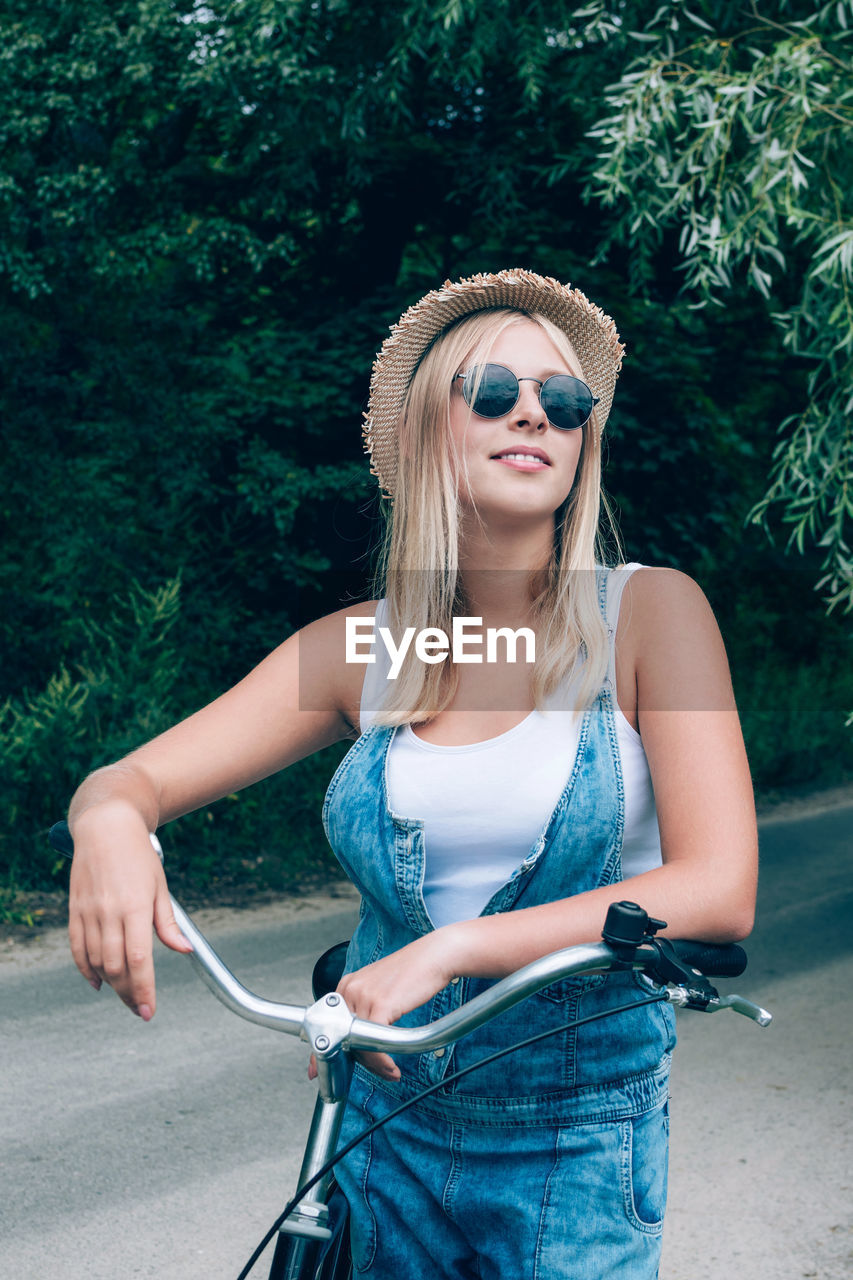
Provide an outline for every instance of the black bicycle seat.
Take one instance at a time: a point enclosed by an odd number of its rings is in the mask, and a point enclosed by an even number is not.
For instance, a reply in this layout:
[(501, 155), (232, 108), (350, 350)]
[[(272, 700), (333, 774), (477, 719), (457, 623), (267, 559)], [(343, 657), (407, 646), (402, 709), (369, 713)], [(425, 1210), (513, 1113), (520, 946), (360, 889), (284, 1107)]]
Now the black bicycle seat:
[(315, 964), (312, 975), (312, 988), (315, 1001), (336, 990), (345, 970), (348, 940), (334, 945), (321, 955)]

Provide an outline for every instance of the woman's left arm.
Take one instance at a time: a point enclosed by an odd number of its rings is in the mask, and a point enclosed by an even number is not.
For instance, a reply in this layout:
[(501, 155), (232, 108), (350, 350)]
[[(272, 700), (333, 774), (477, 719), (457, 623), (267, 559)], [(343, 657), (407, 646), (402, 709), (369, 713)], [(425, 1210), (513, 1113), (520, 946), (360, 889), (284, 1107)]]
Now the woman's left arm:
[(651, 772), (661, 836), (663, 865), (637, 876), (560, 901), (448, 925), (344, 979), (341, 989), (362, 1017), (390, 1023), (430, 997), (455, 975), (498, 978), (543, 955), (574, 944), (599, 940), (609, 903), (629, 898), (666, 922), (668, 935), (724, 943), (743, 939), (752, 929), (757, 875), (757, 835), (751, 781), (722, 638), (707, 600), (693, 580), (673, 570), (637, 570), (625, 588), (617, 637), (620, 700), (629, 719), (636, 717)]
[[(675, 886), (676, 896), (669, 908), (669, 935), (718, 942), (739, 941), (751, 932), (754, 917), (758, 854), (756, 821), (752, 785), (723, 642), (711, 608), (698, 585), (680, 572), (648, 569), (635, 572), (626, 589), (625, 659), (636, 674), (637, 720), (652, 779), (660, 830), (663, 865), (656, 873), (657, 881)], [(634, 877), (630, 887), (636, 887), (646, 877)]]

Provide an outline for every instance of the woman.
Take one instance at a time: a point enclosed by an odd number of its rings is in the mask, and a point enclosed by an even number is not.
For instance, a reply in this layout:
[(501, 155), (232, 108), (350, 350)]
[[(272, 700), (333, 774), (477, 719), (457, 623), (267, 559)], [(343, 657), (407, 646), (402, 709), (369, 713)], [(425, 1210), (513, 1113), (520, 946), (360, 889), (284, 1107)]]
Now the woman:
[[(168, 946), (185, 950), (146, 832), (342, 737), (360, 735), (330, 784), (323, 815), (331, 843), (364, 900), (340, 990), (356, 1015), (382, 1022), (424, 1022), (538, 956), (599, 937), (608, 903), (630, 896), (678, 935), (730, 942), (748, 934), (754, 907), (756, 839), (749, 777), (720, 635), (700, 590), (681, 574), (629, 566), (607, 573), (596, 550), (600, 497), (600, 443), (623, 354), (613, 322), (574, 289), (518, 269), (446, 284), (405, 313), (374, 365), (365, 436), (375, 472), (390, 500), (383, 600), (328, 616), (291, 638), (221, 699), (81, 786), (69, 812), (76, 844), (69, 927), (75, 960), (95, 987), (105, 978), (145, 1020), (155, 1012), (150, 923)], [(657, 1273), (666, 1178), (667, 1072), (674, 1035), (670, 1010), (654, 1004), (556, 1036), (534, 1051), (473, 1073), (385, 1128), (349, 1156), (340, 1178), (350, 1202), (356, 1274), (599, 1280), (609, 1276), (648, 1280)], [(368, 1054), (355, 1074), (348, 1125), (357, 1129), (421, 1087), (499, 1046), (625, 1000), (635, 989), (630, 974), (557, 984), (448, 1051), (400, 1061)], [(440, 639), (464, 618), (495, 638), (491, 648), (469, 644), (453, 657)], [(369, 666), (352, 642), (355, 633), (377, 636)]]

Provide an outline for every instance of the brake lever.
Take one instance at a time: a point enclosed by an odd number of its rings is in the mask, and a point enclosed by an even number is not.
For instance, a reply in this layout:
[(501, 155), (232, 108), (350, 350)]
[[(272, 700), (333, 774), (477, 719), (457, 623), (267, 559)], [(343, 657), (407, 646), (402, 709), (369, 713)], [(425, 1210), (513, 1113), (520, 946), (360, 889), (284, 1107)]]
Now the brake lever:
[(613, 970), (633, 968), (638, 953), (648, 959), (639, 978), (640, 982), (649, 989), (659, 992), (663, 990), (670, 1004), (705, 1012), (714, 1012), (729, 1008), (751, 1019), (764, 1028), (771, 1023), (772, 1014), (735, 993), (721, 998), (716, 988), (700, 970), (692, 967), (679, 956), (669, 939), (655, 936), (665, 926), (663, 921), (650, 918), (643, 908), (632, 902), (611, 903), (601, 935), (614, 951)]
[(657, 957), (646, 966), (646, 972), (664, 986), (672, 984), (683, 993), (683, 999), (673, 1002), (685, 1007), (702, 1010), (707, 1010), (712, 1001), (720, 1001), (719, 992), (701, 971), (693, 968), (680, 959), (668, 939), (653, 937), (645, 944)]
[(728, 1008), (747, 1017), (756, 1022), (759, 1026), (766, 1027), (772, 1022), (772, 1013), (736, 994), (731, 994), (726, 996), (715, 998), (704, 1011), (713, 1012)]

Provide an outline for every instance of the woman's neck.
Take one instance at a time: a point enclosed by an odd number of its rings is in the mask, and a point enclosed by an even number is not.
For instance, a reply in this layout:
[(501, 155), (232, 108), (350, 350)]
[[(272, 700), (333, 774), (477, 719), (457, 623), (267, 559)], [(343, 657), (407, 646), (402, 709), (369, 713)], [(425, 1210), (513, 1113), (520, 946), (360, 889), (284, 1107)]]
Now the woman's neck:
[(479, 526), (475, 530), (466, 531), (460, 550), (460, 570), (466, 598), (474, 615), (489, 618), (500, 615), (507, 621), (525, 616), (529, 611), (533, 593), (532, 588), (534, 575), (546, 569), (551, 560), (553, 543), (553, 526), (546, 530), (509, 529), (498, 532)]

